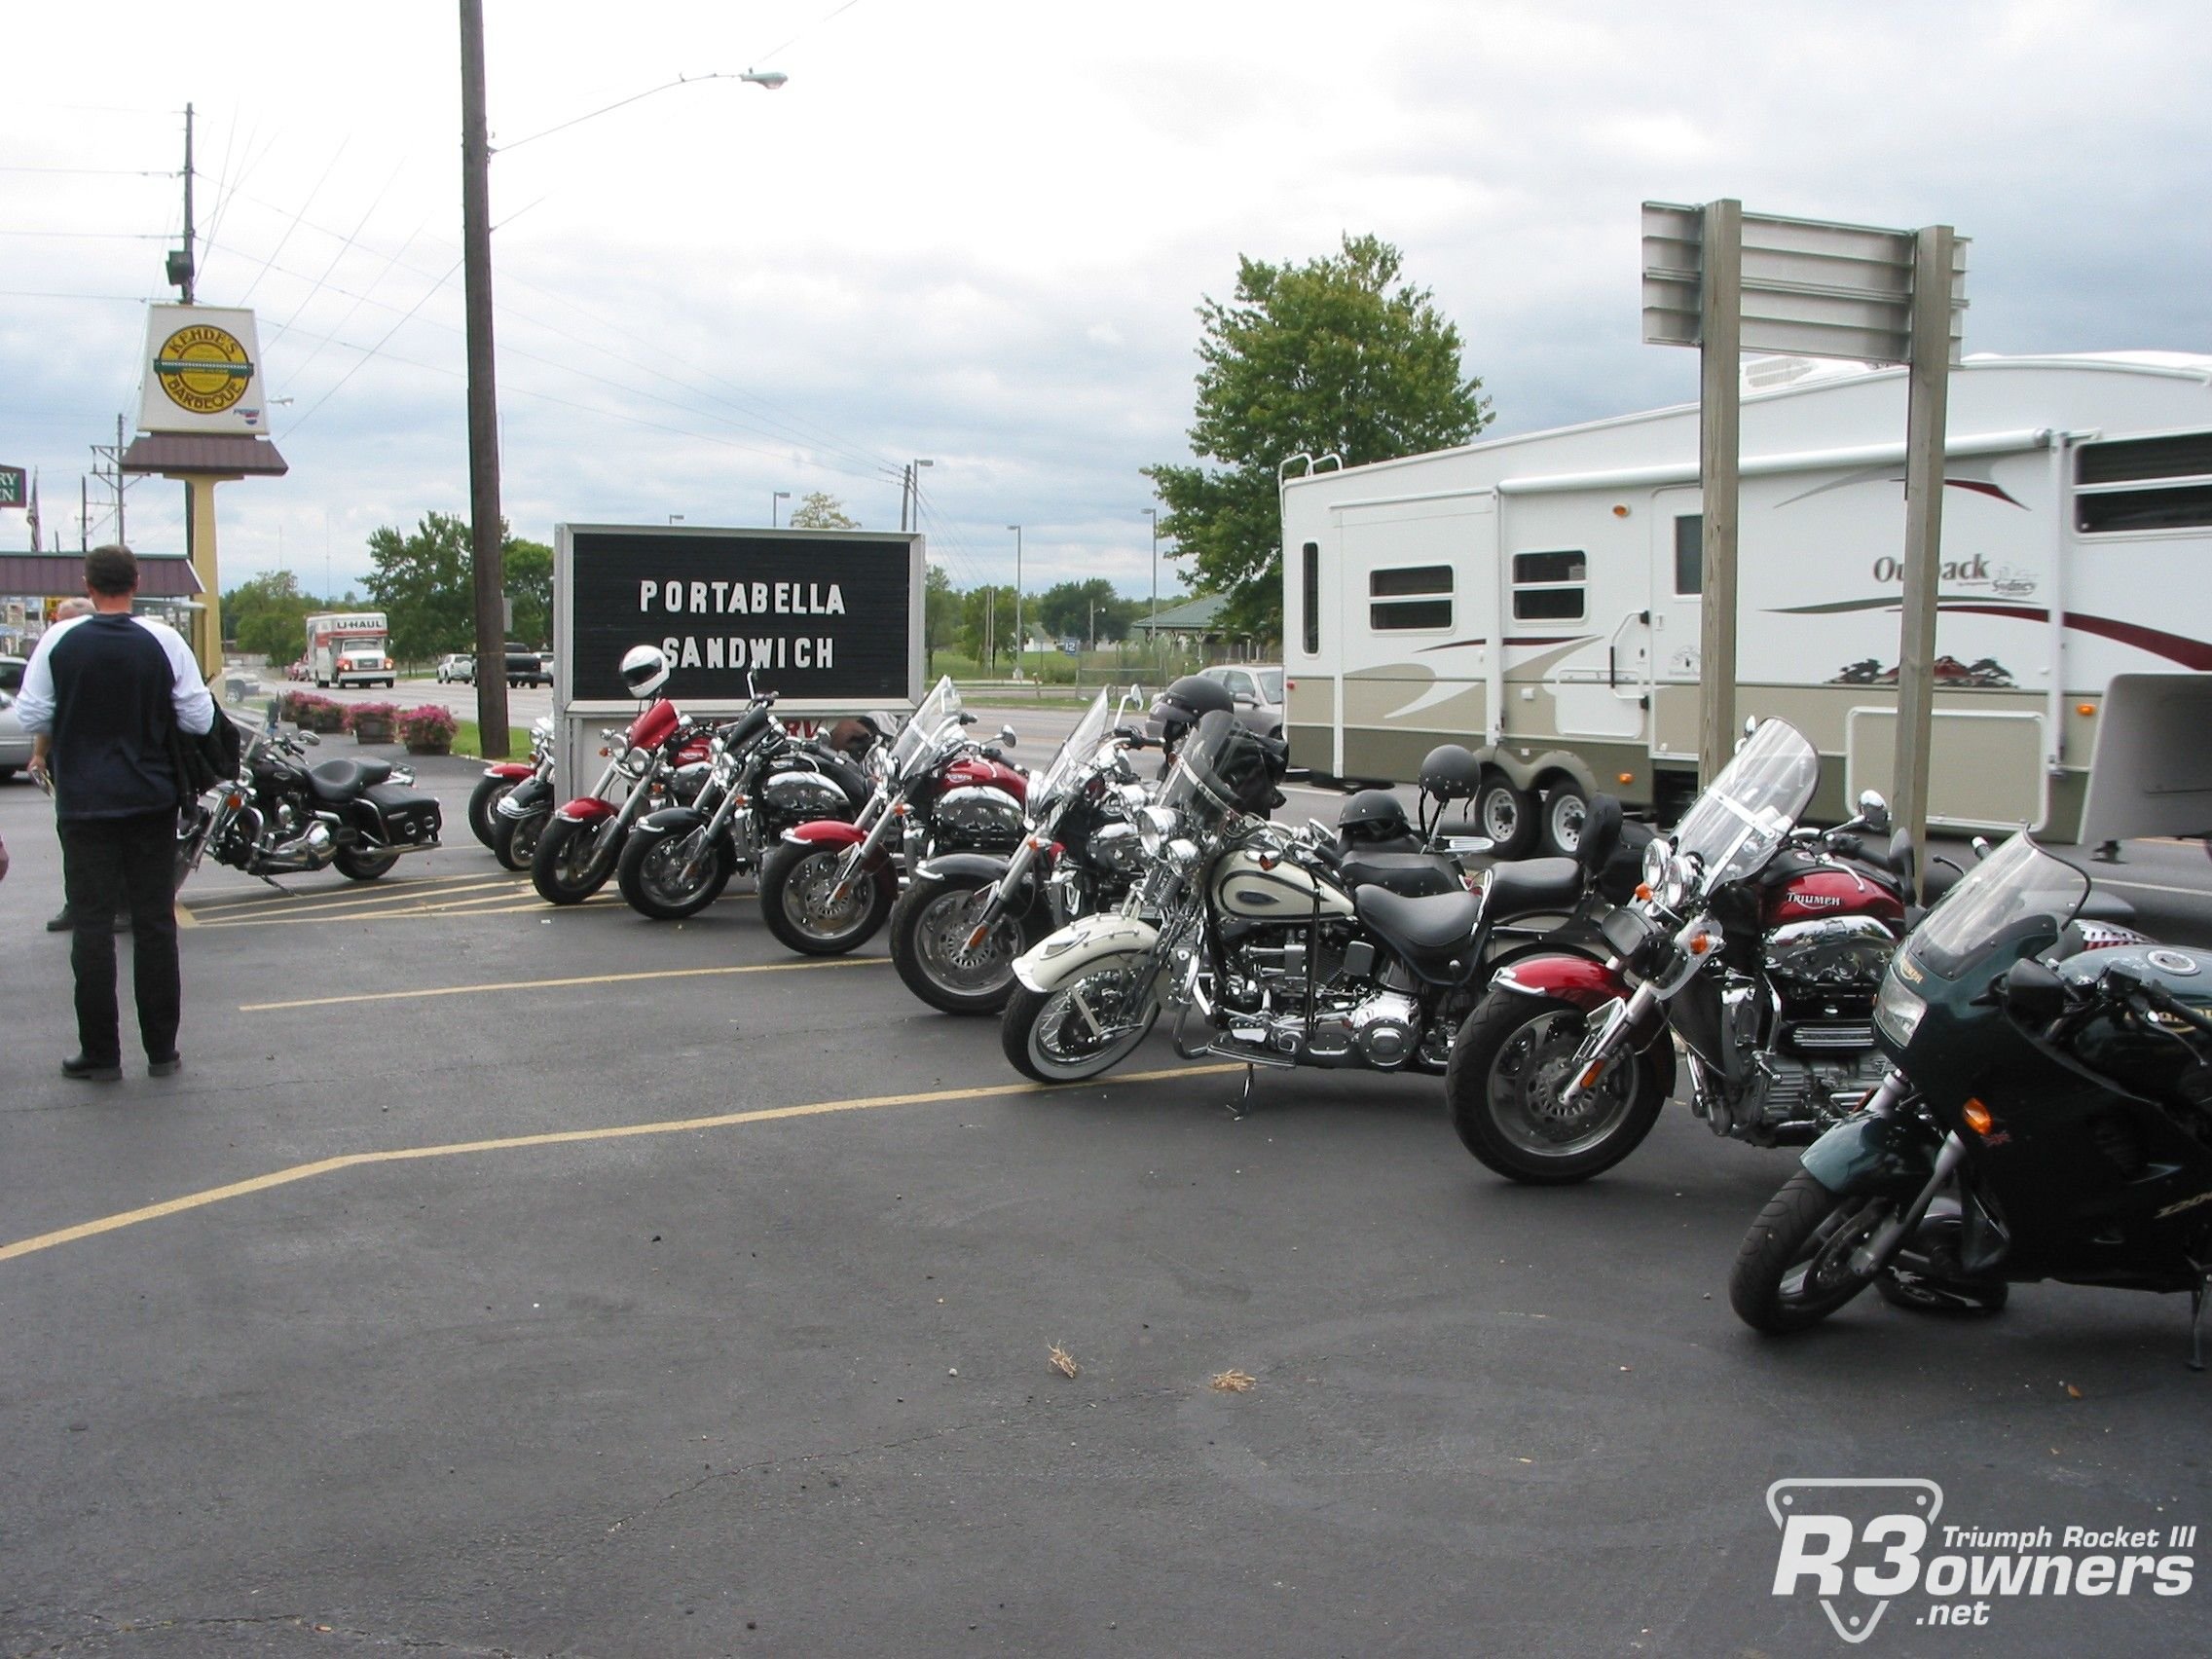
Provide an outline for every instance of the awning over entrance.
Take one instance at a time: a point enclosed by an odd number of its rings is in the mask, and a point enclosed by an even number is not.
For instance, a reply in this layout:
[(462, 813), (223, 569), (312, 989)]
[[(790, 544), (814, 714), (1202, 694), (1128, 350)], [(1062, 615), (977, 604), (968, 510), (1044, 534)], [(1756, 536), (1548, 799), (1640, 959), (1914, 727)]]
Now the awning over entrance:
[[(81, 555), (0, 554), (0, 595), (18, 598), (70, 597), (84, 592), (84, 564)], [(140, 597), (150, 599), (192, 599), (203, 591), (189, 560), (178, 556), (139, 555)]]
[(120, 468), (127, 474), (194, 475), (232, 478), (283, 476), (289, 467), (269, 439), (245, 434), (202, 434), (157, 433), (137, 437), (126, 448)]

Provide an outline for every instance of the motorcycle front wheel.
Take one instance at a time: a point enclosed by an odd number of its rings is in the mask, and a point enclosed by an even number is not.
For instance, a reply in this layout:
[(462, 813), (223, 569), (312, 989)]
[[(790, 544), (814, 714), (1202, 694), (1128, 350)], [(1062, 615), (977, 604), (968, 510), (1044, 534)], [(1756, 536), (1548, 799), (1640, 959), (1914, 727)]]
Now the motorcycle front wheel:
[(495, 847), (498, 816), (496, 810), (498, 802), (516, 787), (518, 780), (488, 774), (479, 780), (472, 793), (467, 810), (469, 828), (478, 840), (489, 849)]
[(1893, 1206), (1891, 1199), (1834, 1195), (1807, 1170), (1800, 1169), (1778, 1191), (1747, 1233), (1730, 1276), (1730, 1303), (1741, 1319), (1763, 1334), (1782, 1335), (1808, 1329), (1845, 1305), (1865, 1288), (1869, 1280), (1851, 1270), (1849, 1256), (1888, 1219)]
[(1041, 1083), (1078, 1082), (1100, 1075), (1127, 1056), (1145, 1040), (1161, 1011), (1157, 995), (1133, 982), (1134, 964), (1124, 961), (1096, 969), (1051, 991), (1037, 992), (1016, 982), (1007, 1002), (1002, 1026), (1002, 1048), (1010, 1062), (1022, 1074)]
[(835, 892), (838, 871), (847, 848), (784, 842), (776, 846), (761, 863), (757, 888), (763, 918), (772, 935), (789, 948), (802, 954), (825, 956), (847, 954), (873, 936), (889, 917), (895, 898), (895, 885), (874, 872), (858, 871), (841, 899)]
[(1013, 960), (1035, 942), (1036, 928), (1018, 917), (1001, 916), (984, 939), (970, 950), (967, 941), (997, 884), (979, 875), (963, 875), (914, 885), (901, 898), (890, 918), (889, 940), (892, 959), (902, 979), (924, 1003), (951, 1014), (993, 1014), (1001, 1013), (1014, 990)]
[(531, 863), (533, 884), (543, 899), (557, 906), (582, 903), (603, 886), (613, 868), (614, 859), (607, 854), (606, 841), (616, 832), (617, 820), (609, 816), (581, 824), (555, 815), (540, 832)]
[(678, 920), (700, 913), (719, 898), (728, 882), (732, 866), (719, 849), (708, 849), (701, 859), (701, 866), (689, 882), (682, 880), (682, 867), (696, 851), (701, 830), (684, 834), (634, 834), (625, 845), (618, 862), (617, 881), (624, 898), (634, 909), (653, 920)]
[(519, 819), (498, 814), (492, 849), (498, 863), (508, 870), (520, 872), (531, 870), (535, 849), (541, 833), (552, 814), (550, 807)]
[(1461, 1028), (1453, 1045), (1445, 1085), (1455, 1126), (1467, 1150), (1489, 1169), (1524, 1184), (1565, 1184), (1591, 1178), (1626, 1159), (1648, 1133), (1665, 1102), (1653, 1062), (1646, 1055), (1623, 1050), (1580, 1104), (1570, 1107), (1559, 1098), (1590, 1025), (1582, 1010), (1559, 999), (1504, 994), (1488, 997)]

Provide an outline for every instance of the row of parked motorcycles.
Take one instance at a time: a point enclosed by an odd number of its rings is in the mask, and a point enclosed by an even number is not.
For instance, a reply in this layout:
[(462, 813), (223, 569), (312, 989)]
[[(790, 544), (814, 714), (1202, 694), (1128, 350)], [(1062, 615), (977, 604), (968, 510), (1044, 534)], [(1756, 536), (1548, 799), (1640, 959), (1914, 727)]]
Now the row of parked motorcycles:
[[(590, 794), (555, 804), (549, 721), (530, 762), (488, 768), (469, 806), (472, 830), (554, 904), (576, 904), (613, 879), (632, 907), (661, 920), (697, 914), (740, 873), (757, 880), (764, 923), (786, 947), (814, 956), (851, 952), (886, 928), (899, 977), (925, 1004), (950, 1014), (998, 1017), (1005, 1055), (1026, 1077), (1061, 1085), (1107, 1074), (1161, 1026), (1183, 1058), (1439, 1074), (1459, 1140), (1490, 1170), (1530, 1186), (1586, 1181), (1629, 1158), (1677, 1096), (1718, 1136), (1803, 1152), (1797, 1168), (1747, 1235), (1730, 1285), (1733, 1307), (1761, 1332), (1801, 1330), (1871, 1287), (1895, 1306), (1937, 1312), (1992, 1311), (2014, 1280), (2046, 1278), (2190, 1294), (2199, 1316), (2212, 1279), (2212, 954), (2158, 945), (2128, 926), (2129, 908), (2020, 833), (1969, 867), (1921, 863), (1876, 794), (1832, 830), (1803, 826), (1821, 770), (1813, 745), (1785, 720), (1760, 721), (1670, 833), (1659, 835), (1594, 796), (1573, 856), (1467, 866), (1492, 842), (1444, 830), (1451, 807), (1477, 798), (1483, 772), (1464, 747), (1441, 745), (1420, 765), (1415, 818), (1385, 790), (1353, 794), (1335, 826), (1279, 824), (1284, 746), (1244, 726), (1215, 682), (1178, 681), (1152, 705), (1153, 732), (1139, 731), (1130, 700), (1100, 692), (1042, 770), (1015, 767), (1012, 731), (980, 739), (951, 682), (941, 680), (893, 736), (868, 719), (799, 739), (777, 719), (769, 691), (733, 721), (693, 722), (664, 696), (667, 659), (642, 645), (622, 665), (641, 714), (604, 735), (605, 769)], [(259, 873), (329, 864), (368, 880), (437, 836), (437, 805), (378, 760), (307, 763), (273, 721), (189, 844)]]

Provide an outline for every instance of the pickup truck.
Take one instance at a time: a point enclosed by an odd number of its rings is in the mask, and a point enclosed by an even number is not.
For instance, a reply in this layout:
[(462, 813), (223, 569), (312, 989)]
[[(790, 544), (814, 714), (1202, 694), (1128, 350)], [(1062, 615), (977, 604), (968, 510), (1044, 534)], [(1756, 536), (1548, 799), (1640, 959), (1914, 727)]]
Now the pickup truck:
[(552, 686), (553, 679), (550, 668), (537, 653), (512, 642), (505, 644), (505, 676), (510, 686), (533, 685)]

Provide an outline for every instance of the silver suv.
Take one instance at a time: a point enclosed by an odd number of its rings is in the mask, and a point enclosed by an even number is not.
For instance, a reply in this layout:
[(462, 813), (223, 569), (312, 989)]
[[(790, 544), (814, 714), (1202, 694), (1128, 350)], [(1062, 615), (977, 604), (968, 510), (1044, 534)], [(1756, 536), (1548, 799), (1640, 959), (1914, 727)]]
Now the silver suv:
[(1280, 737), (1284, 716), (1284, 668), (1277, 664), (1219, 664), (1200, 670), (1201, 675), (1222, 684), (1236, 699), (1241, 722), (1265, 736)]

